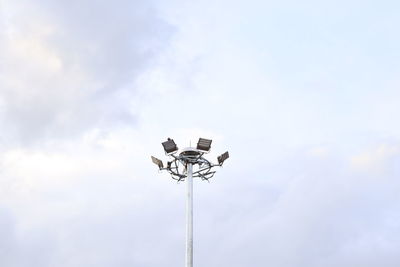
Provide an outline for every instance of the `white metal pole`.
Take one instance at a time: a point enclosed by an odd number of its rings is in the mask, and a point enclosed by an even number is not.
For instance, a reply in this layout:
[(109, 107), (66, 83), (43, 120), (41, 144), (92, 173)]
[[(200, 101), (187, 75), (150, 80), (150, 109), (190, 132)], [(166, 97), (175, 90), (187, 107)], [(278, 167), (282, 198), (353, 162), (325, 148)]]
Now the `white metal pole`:
[(193, 267), (193, 176), (192, 178), (193, 168), (192, 163), (188, 163), (187, 166), (187, 196), (186, 211), (187, 215), (186, 234), (186, 267)]

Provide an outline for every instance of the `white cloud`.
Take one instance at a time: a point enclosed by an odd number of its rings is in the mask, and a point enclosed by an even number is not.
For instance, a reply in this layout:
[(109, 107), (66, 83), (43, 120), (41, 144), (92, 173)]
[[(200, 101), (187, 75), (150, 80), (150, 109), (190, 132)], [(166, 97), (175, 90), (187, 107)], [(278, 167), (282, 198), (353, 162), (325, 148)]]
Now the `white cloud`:
[[(370, 9), (356, 23), (351, 19), (353, 10), (308, 2), (288, 9), (280, 3), (231, 3), (226, 1), (194, 3), (123, 0), (111, 3), (104, 1), (17, 1), (2, 1), (0, 39), (0, 116), (0, 219), (1, 225), (0, 266), (178, 266), (184, 263), (184, 184), (177, 184), (150, 164), (150, 155), (164, 158), (160, 143), (168, 137), (173, 137), (181, 148), (196, 143), (198, 137), (213, 138), (211, 160), (228, 148), (231, 157), (210, 183), (195, 182), (195, 264), (205, 266), (372, 266), (398, 266), (399, 241), (399, 206), (398, 127), (392, 122), (397, 112), (395, 83), (386, 83), (383, 91), (374, 90), (386, 78), (380, 70), (363, 81), (359, 79), (375, 70), (368, 61), (376, 62), (384, 45), (367, 43), (359, 50), (357, 45), (368, 39), (365, 31), (356, 36), (344, 31), (343, 24), (355, 29), (363, 22), (386, 41), (395, 40), (369, 23)], [(398, 18), (387, 13), (387, 20), (396, 22)], [(392, 62), (379, 66), (387, 71)]]
[(399, 157), (400, 151), (399, 145), (395, 144), (389, 144), (385, 143), (379, 145), (375, 148), (369, 151), (364, 152), (351, 158), (351, 162), (353, 167), (361, 171), (371, 172), (376, 172), (380, 173), (384, 175), (384, 173), (388, 163), (390, 163), (391, 158)]

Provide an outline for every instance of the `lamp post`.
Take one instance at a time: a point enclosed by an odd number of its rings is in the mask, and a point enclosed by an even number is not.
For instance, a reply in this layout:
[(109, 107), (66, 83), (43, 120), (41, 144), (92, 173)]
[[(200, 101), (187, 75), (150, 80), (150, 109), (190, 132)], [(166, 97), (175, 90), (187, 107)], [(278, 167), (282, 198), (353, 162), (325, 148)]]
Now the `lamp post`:
[(164, 170), (168, 171), (173, 179), (179, 181), (186, 181), (187, 186), (186, 205), (186, 250), (185, 267), (193, 267), (193, 178), (200, 178), (207, 181), (213, 177), (216, 171), (213, 170), (214, 167), (223, 165), (224, 161), (229, 158), (229, 153), (225, 152), (217, 158), (218, 164), (212, 163), (202, 156), (210, 151), (212, 140), (201, 138), (200, 137), (196, 148), (191, 147), (179, 150), (173, 139), (168, 138), (168, 140), (162, 143), (166, 154), (170, 159), (165, 168), (162, 161), (152, 156), (152, 161), (158, 166), (160, 170)]

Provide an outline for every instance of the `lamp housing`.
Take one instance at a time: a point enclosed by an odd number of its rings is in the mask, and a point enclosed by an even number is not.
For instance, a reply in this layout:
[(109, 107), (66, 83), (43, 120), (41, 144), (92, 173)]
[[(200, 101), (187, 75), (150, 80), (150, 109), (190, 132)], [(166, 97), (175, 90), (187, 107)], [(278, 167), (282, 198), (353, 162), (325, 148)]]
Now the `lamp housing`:
[(177, 151), (178, 149), (177, 145), (176, 144), (173, 139), (169, 138), (168, 139), (168, 140), (162, 143), (163, 146), (166, 153), (169, 154)]
[(210, 150), (211, 146), (212, 140), (203, 138), (199, 138), (199, 140), (197, 144), (197, 149), (200, 150), (208, 152)]
[(229, 158), (229, 153), (227, 150), (226, 152), (219, 156), (218, 156), (217, 160), (218, 158), (218, 162), (221, 166), (223, 164), (225, 160)]
[(160, 170), (161, 169), (164, 167), (163, 165), (163, 162), (157, 158), (156, 158), (152, 156), (151, 155), (152, 162), (158, 166)]

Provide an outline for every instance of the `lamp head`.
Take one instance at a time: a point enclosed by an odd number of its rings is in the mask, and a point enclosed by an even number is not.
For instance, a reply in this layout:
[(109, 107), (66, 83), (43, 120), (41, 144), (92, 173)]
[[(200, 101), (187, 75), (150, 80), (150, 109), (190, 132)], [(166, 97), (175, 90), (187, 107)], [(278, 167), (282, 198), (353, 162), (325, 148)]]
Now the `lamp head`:
[(178, 149), (178, 148), (176, 144), (173, 139), (169, 138), (168, 139), (168, 140), (162, 143), (163, 146), (166, 153), (169, 154), (170, 154), (177, 151)]
[(208, 152), (210, 150), (211, 146), (212, 140), (209, 139), (199, 138), (199, 140), (197, 144), (197, 149), (200, 150)]
[(229, 158), (229, 153), (227, 150), (226, 152), (219, 156), (218, 155), (218, 159), (217, 157), (219, 165), (222, 165), (223, 164), (225, 160)]

